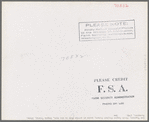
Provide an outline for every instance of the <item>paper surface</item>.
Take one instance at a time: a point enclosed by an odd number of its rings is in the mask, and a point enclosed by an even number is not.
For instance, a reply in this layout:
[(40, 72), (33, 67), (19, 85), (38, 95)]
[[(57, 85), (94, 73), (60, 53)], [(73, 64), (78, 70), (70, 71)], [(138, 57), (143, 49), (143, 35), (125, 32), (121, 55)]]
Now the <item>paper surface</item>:
[(147, 36), (147, 8), (147, 2), (2, 2), (2, 120), (147, 120)]

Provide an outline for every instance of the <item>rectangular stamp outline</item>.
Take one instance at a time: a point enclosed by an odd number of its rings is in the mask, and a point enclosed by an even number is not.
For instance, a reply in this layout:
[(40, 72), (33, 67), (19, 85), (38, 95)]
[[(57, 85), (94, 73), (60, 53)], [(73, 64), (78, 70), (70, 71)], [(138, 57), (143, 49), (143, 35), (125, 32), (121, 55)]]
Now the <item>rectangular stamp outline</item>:
[(134, 21), (134, 38), (124, 38), (118, 39), (120, 38), (116, 39), (102, 39), (99, 41), (107, 40), (118, 40), (131, 39), (136, 39), (136, 35), (135, 24), (135, 19), (131, 19), (133, 20), (118, 20), (104, 21), (97, 21), (83, 22), (79, 22), (78, 25), (79, 39), (80, 42), (93, 41), (97, 41), (99, 40), (87, 40), (81, 41), (80, 38), (80, 24), (83, 23), (88, 23), (101, 22), (110, 22), (123, 21)]

